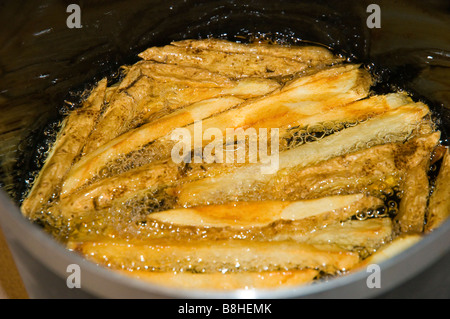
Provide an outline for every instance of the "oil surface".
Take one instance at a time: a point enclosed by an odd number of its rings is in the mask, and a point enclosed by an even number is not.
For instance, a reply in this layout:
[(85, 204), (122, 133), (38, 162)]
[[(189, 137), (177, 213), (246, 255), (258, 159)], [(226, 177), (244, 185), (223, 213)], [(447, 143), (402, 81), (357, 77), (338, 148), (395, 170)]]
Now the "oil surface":
[[(152, 24), (152, 29), (148, 32), (148, 9), (136, 11), (132, 28), (136, 32), (117, 32), (125, 39), (131, 34), (135, 42), (115, 51), (108, 49), (103, 50), (101, 46), (93, 47), (86, 46), (82, 54), (78, 53), (68, 60), (74, 65), (89, 66), (93, 63), (100, 66), (101, 72), (82, 74), (78, 71), (66, 74), (38, 72), (39, 76), (33, 79), (34, 85), (26, 86), (28, 94), (32, 88), (44, 90), (46, 81), (56, 84), (48, 94), (56, 93), (49, 104), (59, 111), (46, 116), (35, 124), (32, 131), (26, 128), (27, 135), (22, 138), (14, 159), (12, 169), (2, 161), (1, 186), (19, 204), (27, 192), (42, 164), (57, 134), (62, 117), (69, 111), (79, 106), (86, 88), (90, 88), (102, 75), (108, 75), (112, 82), (117, 81), (118, 65), (135, 62), (135, 55), (122, 52), (138, 52), (148, 46), (166, 44), (171, 40), (212, 36), (236, 41), (249, 42), (256, 40), (285, 44), (322, 43), (351, 62), (362, 62), (378, 80), (374, 88), (374, 93), (385, 93), (395, 91), (407, 91), (414, 99), (426, 102), (433, 110), (433, 119), (442, 133), (442, 145), (449, 145), (448, 132), (450, 120), (448, 105), (448, 77), (441, 70), (448, 70), (448, 50), (436, 50), (430, 44), (429, 49), (413, 50), (406, 48), (371, 57), (366, 55), (370, 48), (366, 29), (353, 21), (364, 21), (363, 6), (354, 20), (356, 10), (351, 5), (342, 3), (351, 12), (346, 20), (334, 8), (324, 5), (320, 0), (316, 3), (290, 3), (280, 11), (276, 3), (264, 2), (264, 8), (255, 8), (253, 4), (239, 4), (232, 2), (215, 3), (182, 1), (171, 3), (158, 3), (155, 8), (169, 14), (171, 25), (164, 21), (163, 15)], [(136, 218), (126, 219), (129, 211), (116, 209), (116, 214), (106, 220), (84, 221), (80, 223), (73, 221), (61, 228), (52, 228), (52, 232), (61, 239), (74, 231), (97, 233), (103, 228), (113, 227), (119, 221), (129, 225), (132, 232), (139, 232), (139, 227), (143, 226), (142, 215), (168, 207), (154, 198), (154, 193), (128, 205)], [(385, 205), (376, 210), (359, 212), (354, 218), (359, 219), (395, 216), (402, 193), (381, 185), (375, 191), (382, 190), (380, 196), (384, 197)], [(330, 130), (325, 122), (321, 127), (298, 128), (287, 142), (289, 148), (318, 140), (339, 130), (339, 126)], [(266, 16), (270, 18), (271, 24), (259, 23), (242, 27), (236, 20), (244, 21)], [(167, 232), (180, 231), (167, 225), (153, 225), (157, 231)], [(312, 7), (320, 13), (314, 19), (305, 15), (305, 7)], [(186, 16), (200, 17), (195, 25), (179, 16), (187, 10)], [(430, 168), (430, 179), (432, 183), (439, 164), (439, 160)], [(17, 88), (4, 87), (10, 96), (18, 95)], [(431, 77), (419, 77), (428, 71), (438, 75)], [(27, 70), (23, 65), (15, 65), (10, 69)], [(116, 9), (107, 17), (115, 22)], [(93, 23), (85, 25), (87, 30), (93, 30)], [(405, 56), (408, 63), (400, 63)], [(21, 55), (18, 61), (27, 61)], [(203, 235), (203, 230), (193, 230)], [(52, 29), (48, 34), (52, 35), (56, 29)], [(58, 225), (59, 221), (53, 221), (54, 225)], [(74, 80), (68, 81), (72, 75)], [(365, 30), (362, 35), (359, 30)]]

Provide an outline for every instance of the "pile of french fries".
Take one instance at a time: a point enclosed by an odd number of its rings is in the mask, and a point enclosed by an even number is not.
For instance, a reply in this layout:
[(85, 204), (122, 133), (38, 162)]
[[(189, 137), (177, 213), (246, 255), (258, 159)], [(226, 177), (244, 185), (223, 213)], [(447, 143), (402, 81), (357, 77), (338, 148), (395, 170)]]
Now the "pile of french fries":
[[(327, 49), (319, 46), (285, 46), (263, 43), (244, 44), (214, 39), (178, 41), (163, 47), (152, 47), (139, 54), (142, 60), (131, 66), (125, 66), (120, 81), (108, 86), (107, 78), (99, 81), (82, 104), (65, 118), (53, 147), (21, 207), (22, 213), (31, 220), (41, 222), (70, 249), (101, 265), (153, 283), (186, 288), (215, 289), (271, 289), (311, 283), (322, 278), (357, 271), (371, 263), (377, 263), (402, 251), (441, 225), (450, 213), (450, 158), (448, 148), (440, 144), (440, 132), (432, 121), (429, 107), (400, 91), (376, 96), (371, 90), (375, 80), (363, 66), (347, 62)], [(225, 134), (227, 128), (279, 129), (278, 170), (272, 174), (261, 174), (262, 163), (216, 163), (174, 162), (170, 155), (174, 144), (171, 134), (176, 128), (185, 128), (194, 134), (195, 123), (202, 120), (202, 131), (213, 128)], [(430, 166), (439, 164), (440, 169), (436, 181), (429, 178)], [(201, 148), (211, 141), (203, 140)], [(395, 195), (398, 201), (387, 201)]]

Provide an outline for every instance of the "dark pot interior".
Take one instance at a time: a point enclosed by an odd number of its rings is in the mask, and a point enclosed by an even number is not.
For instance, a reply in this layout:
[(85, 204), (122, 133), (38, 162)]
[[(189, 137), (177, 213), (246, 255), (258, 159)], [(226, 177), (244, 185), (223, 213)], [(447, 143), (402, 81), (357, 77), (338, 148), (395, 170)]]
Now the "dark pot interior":
[[(17, 206), (32, 181), (33, 174), (40, 166), (45, 156), (47, 141), (53, 137), (49, 133), (70, 107), (68, 102), (76, 104), (80, 97), (79, 93), (106, 75), (112, 83), (117, 76), (119, 66), (136, 62), (138, 53), (150, 46), (164, 45), (174, 40), (212, 36), (237, 41), (247, 41), (253, 37), (261, 37), (293, 44), (320, 43), (353, 61), (365, 64), (379, 77), (380, 82), (373, 90), (380, 92), (402, 89), (410, 92), (415, 99), (427, 102), (432, 108), (442, 130), (444, 144), (448, 143), (450, 122), (450, 4), (447, 0), (419, 1), (311, 1), (301, 0), (239, 1), (225, 0), (143, 1), (139, 0), (119, 1), (80, 1), (82, 28), (67, 28), (66, 21), (69, 15), (65, 10), (71, 1), (4, 1), (0, 6), (0, 19), (5, 22), (0, 30), (0, 188)], [(367, 5), (377, 3), (381, 9), (381, 28), (369, 29), (366, 23), (368, 16)], [(0, 213), (19, 215), (18, 210)]]

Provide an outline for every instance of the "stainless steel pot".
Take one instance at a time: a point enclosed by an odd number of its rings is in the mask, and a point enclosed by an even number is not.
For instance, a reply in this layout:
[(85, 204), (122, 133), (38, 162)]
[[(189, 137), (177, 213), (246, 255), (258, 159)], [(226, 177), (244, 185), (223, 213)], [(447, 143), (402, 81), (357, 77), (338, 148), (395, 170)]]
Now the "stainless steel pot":
[[(355, 61), (367, 64), (383, 81), (375, 89), (381, 92), (400, 87), (430, 104), (439, 120), (447, 143), (450, 124), (450, 79), (448, 71), (450, 64), (450, 7), (447, 1), (346, 1), (145, 1), (93, 1), (81, 4), (81, 28), (70, 28), (67, 20), (71, 12), (64, 1), (49, 0), (40, 3), (20, 1), (6, 1), (0, 13), (1, 21), (8, 21), (0, 30), (0, 187), (0, 222), (30, 297), (35, 298), (76, 298), (80, 297), (137, 298), (185, 297), (192, 298), (346, 298), (417, 296), (450, 297), (450, 275), (446, 273), (450, 260), (450, 222), (445, 223), (442, 227), (403, 253), (381, 264), (381, 288), (369, 288), (367, 284), (369, 272), (363, 271), (314, 285), (273, 291), (237, 291), (222, 293), (174, 289), (148, 284), (125, 277), (93, 264), (68, 251), (33, 224), (22, 217), (18, 209), (22, 195), (40, 156), (44, 156), (43, 142), (48, 127), (62, 117), (59, 111), (65, 101), (75, 101), (78, 97), (66, 93), (81, 90), (106, 75), (112, 76), (119, 66), (136, 61), (136, 54), (149, 46), (166, 44), (170, 41), (211, 35), (233, 39), (251, 34), (283, 39), (288, 42), (307, 41), (322, 43)], [(381, 28), (370, 28), (366, 22), (369, 17), (368, 4), (379, 4), (381, 12)], [(70, 274), (67, 267), (72, 264), (80, 265), (81, 288), (68, 288), (66, 281)]]

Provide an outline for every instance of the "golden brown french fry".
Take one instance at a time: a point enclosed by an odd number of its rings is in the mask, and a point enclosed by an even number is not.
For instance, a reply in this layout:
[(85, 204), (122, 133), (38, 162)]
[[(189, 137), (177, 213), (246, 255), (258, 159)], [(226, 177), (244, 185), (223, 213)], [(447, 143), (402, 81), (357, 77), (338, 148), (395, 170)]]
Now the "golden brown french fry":
[[(101, 179), (67, 196), (63, 196), (62, 204), (67, 208), (63, 209), (69, 211), (77, 211), (80, 213), (96, 208), (100, 209), (110, 207), (113, 200), (134, 196), (135, 193), (144, 190), (151, 190), (171, 185), (170, 181), (174, 182), (179, 181), (181, 177), (183, 183), (189, 180), (198, 179), (206, 176), (211, 169), (225, 172), (229, 167), (224, 164), (216, 165), (202, 165), (203, 169), (199, 169), (193, 164), (189, 166), (190, 171), (185, 173), (191, 176), (184, 176), (180, 172), (184, 171), (181, 164), (177, 171), (175, 163), (168, 161), (163, 161), (164, 164), (160, 162), (152, 163), (130, 170), (117, 176)], [(380, 114), (389, 110), (400, 106), (411, 101), (403, 94), (390, 94), (383, 96), (376, 96), (349, 104), (337, 109), (323, 115), (315, 115), (311, 116), (311, 121), (321, 122), (324, 118), (333, 122), (348, 121), (350, 122), (359, 120), (363, 114)], [(152, 177), (161, 175), (162, 165), (167, 165), (165, 180), (159, 179), (157, 180)], [(310, 118), (306, 117), (302, 123), (310, 122)], [(343, 182), (343, 186), (348, 184), (348, 177)], [(384, 166), (385, 167), (386, 175), (391, 172)], [(334, 186), (336, 187), (338, 179), (336, 177)], [(374, 175), (371, 181), (379, 177)], [(362, 176), (358, 174), (358, 177), (361, 181)], [(126, 141), (132, 143), (128, 137)], [(351, 176), (357, 176), (356, 173)]]
[(294, 60), (302, 62), (314, 61), (323, 61), (332, 60), (343, 61), (332, 54), (334, 53), (324, 47), (314, 46), (275, 45), (260, 43), (243, 44), (225, 40), (209, 38), (211, 39), (192, 40), (192, 39), (171, 42), (171, 44), (178, 47), (182, 47), (190, 49), (211, 50), (232, 53), (260, 54), (278, 57), (288, 58)]
[(233, 81), (225, 77), (197, 68), (187, 68), (169, 65), (151, 63), (143, 61), (133, 65), (128, 71), (127, 75), (118, 86), (115, 94), (111, 98), (108, 109), (102, 116), (94, 131), (90, 136), (83, 151), (84, 154), (88, 154), (123, 133), (139, 125), (159, 118), (181, 107), (204, 100), (228, 95), (232, 95), (241, 98), (251, 98), (264, 95), (277, 89), (281, 86), (274, 80), (254, 78), (250, 78), (237, 81)]
[[(273, 80), (254, 78), (247, 78), (233, 82), (233, 86), (227, 87), (212, 88), (206, 87), (190, 87), (185, 83), (167, 83), (167, 90), (152, 95), (146, 98), (138, 104), (136, 114), (129, 126), (131, 128), (147, 123), (155, 121), (179, 109), (201, 101), (219, 97), (232, 96), (243, 99), (250, 99), (265, 95), (280, 88), (280, 84)], [(156, 84), (162, 88), (166, 84)], [(113, 135), (110, 139), (113, 139)]]
[[(380, 191), (389, 192), (395, 187), (399, 187), (404, 176), (409, 167), (408, 163), (412, 163), (423, 157), (424, 150), (431, 149), (440, 133), (414, 138), (406, 143), (390, 143), (373, 147), (326, 160), (306, 167), (302, 165), (281, 171), (267, 179), (265, 183), (242, 193), (228, 195), (229, 200), (285, 200), (295, 201), (333, 195), (365, 192), (378, 195)], [(196, 185), (195, 181), (210, 176), (216, 178), (233, 171), (232, 167), (224, 168), (222, 163), (207, 169), (190, 170), (185, 171), (169, 160), (142, 166), (119, 175), (97, 181), (62, 200), (61, 206), (66, 215), (74, 214), (82, 215), (94, 209), (102, 209), (111, 207), (116, 203), (137, 200), (143, 196), (147, 196), (153, 192), (168, 187), (166, 195), (154, 200), (158, 202), (164, 198), (178, 207), (183, 207), (182, 202), (176, 203), (178, 196), (176, 190), (182, 188), (191, 189), (190, 185)], [(220, 196), (208, 199), (210, 204), (220, 204), (224, 198)], [(179, 182), (182, 186), (176, 187)]]
[(447, 148), (441, 164), (438, 176), (437, 176), (434, 187), (434, 190), (431, 195), (430, 198), (425, 229), (426, 233), (431, 232), (436, 229), (444, 222), (445, 222), (450, 215), (450, 202), (448, 198), (450, 191), (450, 153), (449, 148)]
[(347, 250), (357, 251), (364, 255), (375, 251), (386, 243), (391, 241), (394, 233), (392, 220), (388, 217), (382, 218), (371, 218), (364, 220), (348, 220), (342, 223), (332, 223), (321, 229), (304, 235), (293, 233), (289, 236), (281, 234), (275, 236), (273, 240), (285, 240), (288, 238), (300, 242), (317, 245), (330, 243)]
[(153, 284), (184, 289), (220, 290), (259, 289), (278, 289), (286, 287), (305, 285), (312, 283), (313, 279), (319, 275), (319, 271), (312, 269), (305, 269), (303, 270), (275, 271), (245, 272), (223, 273), (222, 272), (206, 273), (178, 272), (156, 272), (141, 270), (135, 270), (131, 271), (125, 270), (115, 270), (124, 275), (132, 277)]
[[(387, 217), (371, 218), (364, 220), (358, 220), (348, 219), (344, 221), (345, 214), (340, 216), (336, 215), (328, 220), (317, 218), (306, 218), (294, 221), (279, 220), (269, 225), (261, 227), (241, 227), (243, 229), (223, 227), (202, 227), (186, 225), (169, 224), (152, 219), (151, 215), (147, 217), (131, 216), (118, 217), (113, 214), (101, 216), (102, 212), (95, 216), (82, 218), (83, 222), (79, 224), (78, 231), (68, 235), (69, 242), (102, 241), (108, 238), (123, 239), (139, 242), (151, 238), (184, 241), (214, 241), (232, 238), (256, 241), (291, 241), (311, 245), (321, 245), (332, 244), (343, 249), (357, 252), (363, 255), (371, 253), (384, 244), (391, 241), (393, 234), (393, 224), (391, 218)], [(352, 214), (359, 212), (352, 209)]]
[[(383, 138), (389, 136), (389, 142), (404, 141), (414, 128), (429, 111), (427, 106), (419, 103), (402, 106), (378, 116), (356, 126), (345, 129), (313, 143), (309, 143), (280, 153), (277, 174), (290, 173), (314, 164), (355, 151), (364, 149), (373, 145), (382, 144), (387, 141)], [(260, 174), (267, 164), (263, 163), (256, 163), (237, 167), (230, 172), (216, 176), (207, 177), (194, 182), (180, 185), (175, 192), (181, 206), (201, 205), (207, 203), (215, 203), (225, 201), (235, 201), (248, 195), (250, 191), (260, 189), (259, 185), (265, 185), (274, 174)]]
[(231, 271), (259, 271), (266, 270), (270, 271), (311, 268), (320, 270), (329, 273), (333, 273), (350, 269), (359, 263), (360, 259), (357, 253), (340, 249), (332, 245), (310, 245), (288, 241), (270, 242), (236, 240), (214, 241), (186, 241), (150, 240), (139, 242), (112, 240), (105, 240), (92, 242), (69, 242), (67, 247), (72, 250), (81, 254), (92, 261), (109, 267), (113, 269), (146, 269), (154, 271), (181, 271), (210, 272), (226, 270)]
[(403, 194), (399, 206), (399, 211), (395, 218), (398, 227), (401, 232), (416, 232), (421, 233), (424, 229), (427, 206), (430, 189), (428, 174), (431, 156), (432, 152), (439, 142), (440, 136), (440, 132), (435, 132), (432, 136), (428, 143), (424, 143), (422, 147), (418, 149), (420, 156), (415, 158), (410, 158), (410, 160), (404, 181), (401, 186)]
[(297, 121), (293, 121), (288, 127), (280, 127), (280, 135), (285, 141), (287, 148), (292, 147), (290, 144), (297, 146), (302, 144), (307, 137), (298, 136), (300, 132), (306, 135), (317, 132), (319, 136), (324, 135), (327, 130), (333, 132), (338, 131), (347, 126), (354, 126), (375, 116), (404, 105), (412, 103), (412, 100), (406, 95), (402, 93), (393, 93), (384, 95), (376, 95), (344, 105), (340, 107), (334, 107), (319, 113), (306, 116), (299, 116)]
[(89, 134), (92, 130), (104, 103), (107, 80), (103, 78), (92, 91), (87, 99), (81, 107), (71, 112), (63, 121), (62, 127), (52, 148), (42, 168), (29, 193), (23, 202), (21, 208), (22, 213), (29, 218), (35, 218), (35, 215), (40, 213), (43, 207), (49, 203), (53, 197), (58, 195), (61, 184), (64, 177), (67, 173), (74, 160), (80, 153)]
[[(234, 78), (254, 76), (265, 77), (271, 77), (288, 75), (300, 72), (314, 66), (328, 66), (342, 61), (342, 59), (335, 57), (325, 48), (317, 48), (313, 50), (309, 48), (301, 47), (296, 48), (297, 58), (278, 56), (261, 52), (250, 52), (254, 46), (248, 46), (249, 50), (245, 50), (245, 45), (241, 46), (240, 52), (224, 52), (197, 48), (178, 46), (172, 44), (162, 47), (151, 47), (138, 55), (143, 59), (163, 63), (180, 65), (185, 66), (196, 66), (204, 68), (210, 71), (225, 75)], [(302, 58), (302, 50), (306, 55)]]
[[(112, 95), (107, 109), (102, 114), (88, 138), (83, 149), (83, 155), (90, 153), (109, 140), (110, 136), (116, 136), (128, 128), (128, 123), (130, 123), (135, 115), (136, 104), (142, 100), (151, 84), (148, 78), (140, 76), (128, 87), (122, 88), (122, 83), (117, 89), (114, 95)], [(128, 76), (131, 76), (135, 74), (129, 73)]]
[[(203, 121), (202, 126), (203, 130), (213, 129), (220, 129), (223, 133), (228, 128), (252, 128), (256, 129), (263, 128), (276, 128), (299, 125), (303, 124), (303, 120), (315, 115), (332, 112), (349, 103), (367, 97), (372, 81), (369, 74), (357, 65), (348, 65), (320, 71), (312, 75), (298, 78), (287, 85), (280, 91), (258, 100), (244, 103), (239, 108), (233, 109)], [(193, 137), (195, 127), (191, 125), (187, 127)], [(204, 144), (210, 142), (205, 139)], [(308, 124), (306, 119), (304, 125)]]
[(149, 78), (156, 80), (161, 84), (168, 83), (174, 84), (178, 82), (183, 83), (185, 87), (199, 87), (222, 88), (231, 88), (235, 86), (235, 82), (228, 77), (217, 73), (211, 72), (200, 67), (179, 66), (177, 65), (161, 63), (154, 63), (156, 62), (141, 60), (129, 68), (131, 69), (137, 69), (143, 75)]
[(216, 227), (236, 229), (241, 229), (268, 226), (278, 221), (301, 221), (301, 224), (295, 226), (296, 230), (301, 233), (310, 231), (316, 228), (320, 228), (332, 222), (341, 221), (345, 220), (354, 215), (356, 211), (362, 211), (368, 209), (373, 209), (384, 204), (380, 199), (373, 197), (367, 197), (362, 194), (353, 194), (355, 195), (333, 196), (295, 202), (283, 201), (239, 202), (233, 202), (220, 205), (210, 205), (187, 208), (175, 209), (151, 214), (148, 219), (153, 220), (157, 222), (179, 226), (209, 227)]

